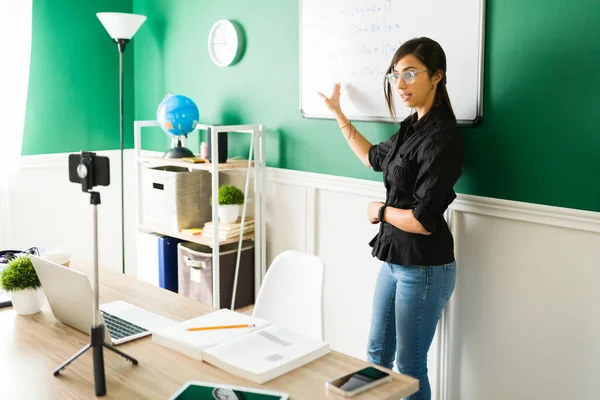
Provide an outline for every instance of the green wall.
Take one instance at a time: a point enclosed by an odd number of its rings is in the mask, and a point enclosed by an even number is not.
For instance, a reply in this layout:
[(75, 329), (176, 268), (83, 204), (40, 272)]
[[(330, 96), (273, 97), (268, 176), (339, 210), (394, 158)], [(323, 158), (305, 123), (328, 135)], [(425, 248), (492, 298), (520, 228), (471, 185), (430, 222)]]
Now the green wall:
[[(600, 130), (596, 115), (600, 104), (600, 22), (600, 6), (597, 0), (582, 0), (575, 6), (565, 0), (488, 0), (485, 70), (484, 122), (475, 128), (463, 128), (466, 155), (464, 174), (457, 186), (457, 192), (588, 210), (600, 211), (600, 184), (596, 184), (600, 170)], [(186, 94), (196, 100), (204, 123), (263, 123), (267, 130), (267, 161), (269, 166), (352, 177), (380, 180), (381, 176), (363, 167), (345, 143), (334, 121), (302, 118), (299, 113), (298, 2), (275, 0), (248, 1), (236, 0), (202, 1), (168, 0), (134, 0), (134, 11), (148, 15), (148, 27), (136, 38), (135, 63), (136, 95), (135, 114), (138, 119), (153, 119), (156, 107), (166, 92)], [(207, 52), (207, 36), (213, 22), (223, 18), (236, 20), (244, 27), (247, 39), (247, 49), (240, 63), (228, 68), (218, 68), (211, 62)], [(359, 122), (355, 125), (372, 142), (382, 141), (396, 130), (392, 124)]]
[[(83, 1), (63, 0), (33, 0), (31, 65), (26, 118), (22, 154), (40, 154), (90, 150), (119, 149), (119, 69), (117, 48), (97, 18), (96, 12), (109, 11), (132, 12), (132, 0), (87, 0)], [(133, 50), (128, 48), (125, 57), (125, 117), (126, 147), (132, 147), (133, 95)]]
[[(157, 106), (167, 92), (186, 94), (197, 102), (203, 123), (263, 123), (267, 130), (267, 161), (269, 166), (381, 181), (381, 176), (363, 167), (345, 144), (333, 120), (302, 119), (299, 112), (298, 25), (298, 2), (275, 0), (152, 0), (71, 2), (60, 0), (49, 6), (39, 1), (34, 3), (34, 44), (24, 154), (72, 151), (86, 147), (92, 149), (118, 148), (118, 117), (117, 54), (94, 15), (95, 11), (132, 9), (149, 17), (134, 39), (135, 83), (135, 109), (135, 119), (154, 119)], [(596, 116), (600, 102), (600, 23), (600, 7), (597, 0), (580, 0), (576, 6), (565, 0), (488, 0), (485, 72), (484, 122), (475, 128), (463, 128), (466, 156), (464, 174), (457, 186), (457, 192), (595, 211), (600, 211), (600, 184), (596, 184), (600, 170), (600, 131)], [(222, 18), (237, 20), (245, 30), (247, 41), (246, 54), (239, 63), (229, 68), (218, 68), (211, 62), (207, 52), (207, 35), (213, 23)], [(384, 140), (396, 130), (392, 124), (357, 122), (356, 126), (372, 143)], [(166, 136), (157, 129), (147, 143), (150, 148), (165, 150)], [(241, 153), (248, 145), (234, 136), (232, 153)], [(127, 147), (131, 147), (131, 123), (128, 123)], [(125, 82), (132, 85), (130, 68)], [(130, 91), (125, 103), (130, 107)], [(66, 122), (55, 123), (66, 115)]]

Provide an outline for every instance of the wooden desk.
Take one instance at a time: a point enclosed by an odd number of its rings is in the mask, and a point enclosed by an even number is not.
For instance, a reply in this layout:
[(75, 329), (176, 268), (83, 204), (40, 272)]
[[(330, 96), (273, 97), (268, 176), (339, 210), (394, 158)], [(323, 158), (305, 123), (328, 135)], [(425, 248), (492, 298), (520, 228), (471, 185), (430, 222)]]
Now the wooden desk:
[[(262, 385), (235, 376), (203, 362), (198, 361), (156, 344), (149, 336), (117, 347), (135, 358), (140, 362), (136, 367), (110, 351), (104, 351), (107, 391), (106, 399), (167, 399), (188, 381), (193, 380), (262, 388), (288, 392), (293, 400), (343, 399), (343, 397), (325, 392), (326, 381), (368, 365), (368, 363), (340, 353), (334, 352)], [(17, 316), (12, 308), (0, 309), (0, 399), (82, 399), (95, 398), (91, 350), (80, 357), (66, 368), (58, 378), (53, 376), (53, 370), (88, 343), (88, 336), (56, 321), (46, 301), (42, 312), (32, 316)], [(107, 271), (100, 271), (101, 303), (119, 300), (124, 300), (177, 321), (185, 320), (213, 311), (211, 307), (128, 276)], [(361, 400), (400, 399), (413, 393), (418, 389), (418, 380), (392, 372), (394, 380), (354, 398)], [(90, 271), (83, 268), (78, 268), (90, 276)]]

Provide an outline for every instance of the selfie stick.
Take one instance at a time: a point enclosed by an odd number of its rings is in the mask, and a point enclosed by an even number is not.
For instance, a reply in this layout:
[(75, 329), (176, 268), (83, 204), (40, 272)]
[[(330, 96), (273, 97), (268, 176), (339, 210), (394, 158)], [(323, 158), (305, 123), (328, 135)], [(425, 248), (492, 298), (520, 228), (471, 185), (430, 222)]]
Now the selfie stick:
[(106, 393), (106, 387), (103, 354), (103, 346), (123, 357), (135, 365), (139, 364), (137, 360), (108, 344), (104, 340), (105, 329), (103, 324), (100, 323), (99, 298), (98, 247), (98, 220), (97, 207), (101, 202), (99, 193), (90, 190), (94, 187), (93, 174), (94, 172), (92, 167), (95, 153), (82, 152), (80, 164), (77, 167), (77, 174), (81, 180), (83, 191), (90, 194), (90, 202), (93, 206), (93, 248), (94, 270), (93, 274), (94, 280), (93, 312), (92, 323), (90, 330), (90, 342), (83, 348), (54, 371), (54, 376), (59, 376), (60, 372), (66, 368), (73, 361), (90, 349), (93, 349), (93, 360), (95, 391), (96, 396), (104, 396)]

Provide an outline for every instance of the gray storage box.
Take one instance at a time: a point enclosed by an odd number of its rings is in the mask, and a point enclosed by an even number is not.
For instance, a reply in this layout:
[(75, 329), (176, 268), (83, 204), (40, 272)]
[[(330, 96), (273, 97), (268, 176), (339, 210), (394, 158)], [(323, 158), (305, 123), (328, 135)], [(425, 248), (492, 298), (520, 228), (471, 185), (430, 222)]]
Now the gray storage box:
[[(190, 242), (178, 243), (178, 293), (207, 304), (212, 305), (213, 296), (212, 271), (212, 248), (205, 245)], [(242, 241), (242, 247), (236, 293), (235, 309), (254, 304), (254, 242), (250, 240)], [(227, 308), (231, 306), (238, 242), (220, 246), (220, 308)]]
[(209, 171), (197, 170), (190, 171), (186, 168), (171, 166), (162, 166), (147, 169), (143, 171), (142, 188), (142, 216), (143, 224), (172, 231), (179, 231), (186, 228), (202, 228), (205, 222), (211, 220), (211, 207), (209, 203), (211, 192), (211, 177)]

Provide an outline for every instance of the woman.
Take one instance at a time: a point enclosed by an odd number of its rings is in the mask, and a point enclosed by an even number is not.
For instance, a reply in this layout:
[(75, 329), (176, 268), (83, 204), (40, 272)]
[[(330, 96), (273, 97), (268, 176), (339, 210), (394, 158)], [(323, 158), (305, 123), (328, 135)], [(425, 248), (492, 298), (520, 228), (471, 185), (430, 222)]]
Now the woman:
[(383, 262), (376, 284), (368, 348), (368, 361), (392, 369), (394, 358), (399, 372), (420, 379), (420, 391), (408, 398), (412, 400), (431, 399), (431, 392), (427, 374), (427, 354), (443, 309), (454, 291), (456, 272), (452, 235), (442, 215), (456, 196), (453, 189), (462, 172), (462, 142), (446, 87), (446, 58), (443, 50), (438, 43), (428, 38), (416, 38), (404, 43), (396, 52), (387, 71), (384, 83), (384, 92), (390, 116), (395, 120), (392, 90), (396, 90), (401, 101), (416, 112), (402, 121), (399, 129), (388, 141), (372, 146), (356, 129), (343, 113), (340, 106), (340, 85), (336, 84), (330, 97), (318, 93), (335, 117), (346, 140), (354, 152), (365, 165), (383, 173), (386, 195), (386, 203), (370, 202), (367, 209), (368, 220), (373, 224), (380, 223), (379, 232), (370, 244), (373, 248), (372, 254)]

